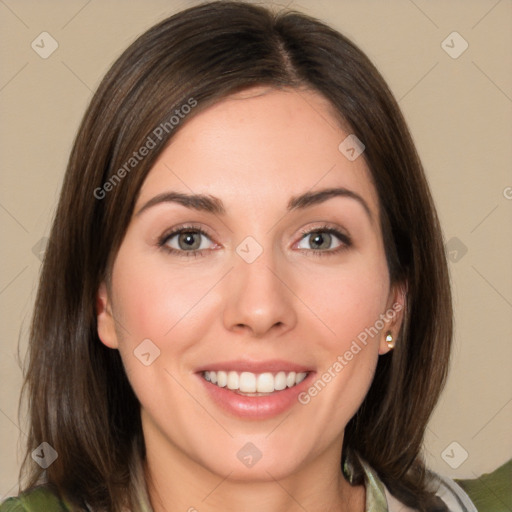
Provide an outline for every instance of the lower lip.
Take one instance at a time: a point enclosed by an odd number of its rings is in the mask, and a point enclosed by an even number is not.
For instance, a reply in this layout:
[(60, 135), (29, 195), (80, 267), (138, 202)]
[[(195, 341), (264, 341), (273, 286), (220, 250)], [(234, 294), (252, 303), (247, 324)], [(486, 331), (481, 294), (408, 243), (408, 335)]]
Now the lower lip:
[(205, 380), (201, 374), (197, 374), (212, 399), (216, 404), (229, 413), (238, 417), (257, 419), (267, 419), (281, 414), (289, 409), (295, 404), (299, 404), (298, 395), (302, 392), (306, 390), (315, 372), (311, 371), (302, 382), (292, 387), (264, 396), (244, 396), (230, 390), (226, 387), (222, 388)]

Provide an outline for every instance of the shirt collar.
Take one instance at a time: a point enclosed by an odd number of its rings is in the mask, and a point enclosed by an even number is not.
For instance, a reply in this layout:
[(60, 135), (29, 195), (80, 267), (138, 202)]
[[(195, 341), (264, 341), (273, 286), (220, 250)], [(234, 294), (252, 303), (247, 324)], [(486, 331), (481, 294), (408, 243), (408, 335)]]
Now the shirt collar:
[[(365, 512), (389, 512), (387, 502), (385, 491), (385, 487), (375, 471), (359, 456), (355, 455), (364, 472), (365, 488), (366, 493), (365, 508)], [(345, 460), (343, 467), (343, 472), (347, 477), (349, 482), (353, 484), (354, 466), (349, 456)]]

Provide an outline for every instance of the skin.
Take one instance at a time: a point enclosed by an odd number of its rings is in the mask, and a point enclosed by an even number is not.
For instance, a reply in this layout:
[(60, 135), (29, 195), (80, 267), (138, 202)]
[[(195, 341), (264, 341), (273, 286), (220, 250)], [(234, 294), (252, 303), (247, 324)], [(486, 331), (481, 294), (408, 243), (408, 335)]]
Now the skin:
[[(378, 357), (388, 351), (384, 333), (400, 331), (401, 314), (397, 314), (306, 406), (298, 403), (281, 415), (263, 421), (237, 417), (220, 409), (209, 397), (195, 372), (207, 363), (237, 359), (283, 359), (315, 368), (318, 377), (349, 349), (354, 339), (396, 303), (403, 303), (403, 293), (390, 283), (380, 227), (377, 195), (363, 157), (350, 162), (337, 148), (346, 137), (326, 100), (316, 92), (257, 88), (232, 96), (188, 119), (150, 171), (142, 187), (125, 238), (114, 261), (110, 286), (103, 283), (98, 292), (98, 333), (104, 345), (119, 350), (130, 381), (140, 401), (151, 499), (155, 511), (337, 511), (364, 511), (365, 486), (351, 487), (340, 472), (340, 457), (345, 425), (358, 409), (372, 381)], [(158, 239), (172, 228), (191, 223), (206, 230), (209, 237), (195, 235), (201, 241), (202, 257), (171, 254), (158, 245)], [(140, 211), (151, 198), (168, 191), (211, 195), (223, 200), (225, 216), (191, 209), (174, 202), (163, 202)], [(357, 200), (347, 197), (334, 197), (305, 209), (286, 212), (290, 197), (330, 187), (344, 187), (358, 194), (367, 203), (371, 217)], [(321, 229), (326, 223), (351, 237), (352, 245), (336, 253), (332, 252), (344, 243), (334, 237), (321, 248), (300, 230)], [(160, 348), (160, 356), (149, 366), (142, 365), (132, 352), (146, 338)], [(254, 238), (264, 251), (253, 263), (247, 263), (235, 250), (248, 235)], [(237, 451), (249, 441), (263, 453), (259, 462), (249, 469), (237, 459)], [(167, 245), (185, 252), (176, 235)]]

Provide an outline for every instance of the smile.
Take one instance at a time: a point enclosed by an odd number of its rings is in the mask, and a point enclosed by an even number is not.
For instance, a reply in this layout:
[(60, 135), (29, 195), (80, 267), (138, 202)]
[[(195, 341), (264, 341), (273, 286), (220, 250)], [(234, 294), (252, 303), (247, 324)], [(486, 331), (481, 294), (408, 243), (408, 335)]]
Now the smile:
[(260, 373), (228, 371), (205, 371), (201, 373), (205, 380), (221, 388), (226, 388), (235, 392), (249, 396), (259, 396), (272, 393), (296, 386), (302, 382), (307, 376), (309, 372), (289, 372), (279, 371), (275, 373), (268, 372)]

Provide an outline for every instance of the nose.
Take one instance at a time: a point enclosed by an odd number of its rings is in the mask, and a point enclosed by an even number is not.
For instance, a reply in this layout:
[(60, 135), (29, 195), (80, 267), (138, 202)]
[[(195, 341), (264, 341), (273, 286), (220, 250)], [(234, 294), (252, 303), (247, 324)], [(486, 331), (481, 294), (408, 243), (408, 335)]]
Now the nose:
[(276, 335), (286, 332), (294, 327), (297, 321), (297, 317), (294, 302), (294, 296), (289, 283), (290, 279), (281, 267), (279, 268), (271, 251), (264, 251), (252, 264), (247, 262), (235, 255), (238, 260), (228, 277), (226, 299), (223, 318), (226, 329), (242, 333), (246, 331), (253, 337), (261, 338), (275, 330)]

